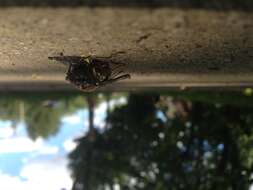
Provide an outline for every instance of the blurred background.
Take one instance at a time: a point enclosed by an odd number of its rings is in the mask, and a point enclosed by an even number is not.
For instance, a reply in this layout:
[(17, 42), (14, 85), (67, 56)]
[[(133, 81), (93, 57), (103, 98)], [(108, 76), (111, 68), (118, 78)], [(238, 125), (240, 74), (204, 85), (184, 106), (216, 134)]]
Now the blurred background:
[(252, 176), (253, 156), (252, 152), (253, 134), (253, 108), (252, 89), (248, 88), (242, 91), (172, 91), (156, 93), (146, 92), (118, 92), (85, 94), (77, 92), (69, 93), (57, 92), (1, 94), (0, 103), (0, 161), (2, 187), (9, 187), (13, 189), (50, 189), (68, 190), (127, 189), (131, 190), (140, 189), (154, 189), (158, 190), (181, 189), (252, 189)]

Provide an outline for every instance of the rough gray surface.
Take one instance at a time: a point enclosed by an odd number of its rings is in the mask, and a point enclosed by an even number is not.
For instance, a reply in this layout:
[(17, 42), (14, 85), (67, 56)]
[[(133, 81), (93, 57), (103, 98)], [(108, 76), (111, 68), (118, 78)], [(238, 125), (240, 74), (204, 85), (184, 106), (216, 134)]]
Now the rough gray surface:
[(232, 11), (221, 12), (204, 10), (185, 10), (170, 8), (148, 9), (118, 8), (54, 8), (1, 8), (0, 13), (0, 88), (35, 88), (50, 87), (69, 88), (64, 81), (66, 67), (48, 60), (47, 57), (56, 55), (61, 52), (67, 55), (85, 55), (108, 56), (114, 53), (113, 60), (128, 63), (126, 71), (132, 75), (132, 79), (115, 84), (114, 87), (123, 88), (181, 86), (214, 86), (253, 85), (253, 13), (248, 12)]

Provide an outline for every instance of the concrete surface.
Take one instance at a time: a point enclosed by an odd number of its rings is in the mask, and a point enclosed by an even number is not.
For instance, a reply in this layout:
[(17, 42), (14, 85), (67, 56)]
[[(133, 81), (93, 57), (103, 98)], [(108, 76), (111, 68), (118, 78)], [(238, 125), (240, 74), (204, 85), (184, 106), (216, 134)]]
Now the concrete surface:
[(53, 56), (62, 52), (66, 55), (87, 55), (106, 56), (115, 55), (111, 58), (115, 61), (124, 62), (128, 64), (126, 71), (131, 74), (133, 78), (111, 85), (107, 89), (133, 89), (154, 87), (179, 87), (184, 88), (190, 86), (253, 86), (253, 13), (240, 11), (218, 11), (195, 9), (185, 10), (167, 7), (154, 9), (118, 7), (112, 8), (89, 8), (85, 7), (75, 8), (18, 8), (12, 7), (10, 8), (0, 8), (0, 89), (4, 90), (21, 89), (69, 89), (73, 88), (64, 81), (66, 66), (47, 60), (47, 56)]

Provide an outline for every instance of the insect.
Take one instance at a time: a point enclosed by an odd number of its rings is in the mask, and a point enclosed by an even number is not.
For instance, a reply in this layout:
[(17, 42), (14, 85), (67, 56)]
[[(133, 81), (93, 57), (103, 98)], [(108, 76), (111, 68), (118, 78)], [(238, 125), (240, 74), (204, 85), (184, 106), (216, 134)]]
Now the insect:
[(69, 66), (66, 75), (66, 80), (73, 84), (79, 89), (85, 91), (93, 91), (102, 86), (121, 80), (130, 78), (130, 74), (123, 74), (123, 68), (127, 64), (114, 62), (104, 58), (89, 56), (85, 57), (79, 56), (65, 56), (61, 53), (59, 56), (51, 57), (47, 57), (51, 60), (55, 60)]

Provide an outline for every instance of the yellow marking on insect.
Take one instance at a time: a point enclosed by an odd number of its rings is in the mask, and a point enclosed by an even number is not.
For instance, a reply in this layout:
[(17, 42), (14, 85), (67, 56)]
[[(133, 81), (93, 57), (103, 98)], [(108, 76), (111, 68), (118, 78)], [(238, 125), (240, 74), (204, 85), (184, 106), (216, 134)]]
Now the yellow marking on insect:
[(86, 55), (82, 56), (81, 56), (85, 63), (90, 64), (91, 62), (90, 56), (84, 56)]

